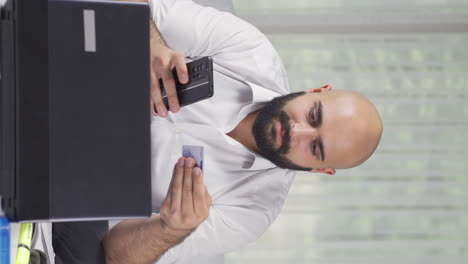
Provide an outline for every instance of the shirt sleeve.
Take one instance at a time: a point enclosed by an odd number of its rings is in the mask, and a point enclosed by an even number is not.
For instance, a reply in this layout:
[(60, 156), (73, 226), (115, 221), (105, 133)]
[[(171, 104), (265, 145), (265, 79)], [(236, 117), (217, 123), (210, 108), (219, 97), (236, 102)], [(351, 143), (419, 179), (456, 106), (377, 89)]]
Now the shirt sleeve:
[(260, 172), (258, 176), (229, 187), (232, 191), (226, 193), (223, 190), (223, 196), (214, 200), (211, 208), (209, 217), (193, 232), (180, 244), (170, 249), (156, 262), (157, 264), (178, 263), (184, 263), (194, 257), (219, 255), (228, 252), (236, 250), (258, 239), (267, 229), (279, 214), (286, 198), (294, 177), (295, 172), (287, 170), (274, 169), (274, 171)]
[(281, 94), (285, 94), (290, 92), (286, 71), (279, 55), (266, 36), (251, 24), (227, 12), (222, 12), (210, 7), (203, 7), (189, 0), (150, 0), (153, 19), (159, 31), (169, 47), (189, 58), (195, 58), (205, 56), (212, 56), (216, 67), (215, 70), (234, 79), (250, 82)]
[(259, 39), (263, 34), (254, 27), (248, 23), (227, 12), (222, 12), (210, 7), (203, 7), (189, 0), (151, 0), (152, 17), (159, 31), (169, 47), (183, 54), (187, 57), (214, 56), (222, 52), (229, 52), (230, 49), (243, 45), (243, 40), (251, 39)]

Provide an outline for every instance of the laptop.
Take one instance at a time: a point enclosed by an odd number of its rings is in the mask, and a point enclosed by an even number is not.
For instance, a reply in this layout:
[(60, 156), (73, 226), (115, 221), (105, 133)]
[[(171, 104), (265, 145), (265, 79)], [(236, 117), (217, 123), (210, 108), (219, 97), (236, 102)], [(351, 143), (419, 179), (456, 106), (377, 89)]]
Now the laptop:
[(151, 215), (150, 136), (149, 9), (148, 4), (113, 1), (7, 0), (1, 11), (0, 163), (0, 193), (3, 211), (13, 221), (74, 221), (139, 218)]

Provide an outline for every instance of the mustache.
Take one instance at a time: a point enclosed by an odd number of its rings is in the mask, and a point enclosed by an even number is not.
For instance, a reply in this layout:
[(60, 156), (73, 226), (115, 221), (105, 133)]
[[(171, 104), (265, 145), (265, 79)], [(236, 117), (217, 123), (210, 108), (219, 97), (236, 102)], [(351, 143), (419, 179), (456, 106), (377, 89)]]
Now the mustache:
[(286, 112), (282, 111), (281, 111), (279, 115), (279, 120), (284, 132), (282, 143), (282, 144), (279, 149), (278, 152), (283, 155), (288, 153), (290, 149), (290, 143), (291, 139), (290, 132), (291, 128), (290, 119)]

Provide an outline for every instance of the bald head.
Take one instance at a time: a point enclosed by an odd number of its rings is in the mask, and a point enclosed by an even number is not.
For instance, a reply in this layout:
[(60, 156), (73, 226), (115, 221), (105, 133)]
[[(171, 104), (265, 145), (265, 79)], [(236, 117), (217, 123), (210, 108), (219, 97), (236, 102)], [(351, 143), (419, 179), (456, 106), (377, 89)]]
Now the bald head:
[(269, 159), (280, 167), (293, 169), (308, 170), (314, 172), (335, 173), (335, 169), (341, 169), (354, 167), (362, 163), (370, 157), (379, 143), (383, 130), (382, 120), (375, 106), (363, 95), (355, 91), (333, 90), (328, 86), (307, 90), (303, 93), (292, 94), (276, 98), (260, 111), (255, 122), (253, 132), (257, 144), (258, 152)]
[(333, 121), (342, 123), (336, 127), (342, 132), (342, 136), (336, 134), (335, 139), (340, 142), (341, 147), (337, 151), (337, 156), (334, 161), (336, 168), (349, 168), (357, 166), (364, 162), (373, 154), (379, 143), (383, 130), (383, 124), (379, 114), (375, 106), (370, 102), (368, 98), (358, 92), (347, 90), (329, 90), (322, 95), (335, 102), (329, 106), (337, 109), (329, 112), (334, 115)]

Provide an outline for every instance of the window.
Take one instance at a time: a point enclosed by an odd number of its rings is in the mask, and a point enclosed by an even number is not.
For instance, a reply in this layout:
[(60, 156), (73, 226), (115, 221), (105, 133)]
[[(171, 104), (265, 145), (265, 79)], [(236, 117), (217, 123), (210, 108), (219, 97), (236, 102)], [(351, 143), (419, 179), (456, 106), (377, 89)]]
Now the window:
[(237, 252), (226, 254), (225, 264), (248, 263), (357, 263), (361, 264), (412, 263), (467, 263), (468, 259), (468, 47), (468, 1), (462, 0), (381, 1), (363, 0), (350, 1), (332, 0), (255, 0), (235, 0), (236, 13), (265, 32), (282, 57), (289, 74), (291, 89), (295, 91), (331, 84), (336, 89), (351, 89), (364, 93), (375, 103), (383, 118), (385, 129), (379, 148), (372, 158), (359, 167), (348, 170), (340, 170), (334, 176), (298, 173), (282, 213), (260, 240)]

